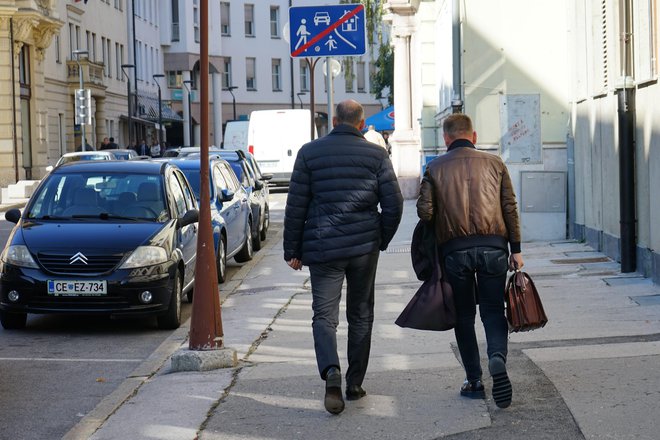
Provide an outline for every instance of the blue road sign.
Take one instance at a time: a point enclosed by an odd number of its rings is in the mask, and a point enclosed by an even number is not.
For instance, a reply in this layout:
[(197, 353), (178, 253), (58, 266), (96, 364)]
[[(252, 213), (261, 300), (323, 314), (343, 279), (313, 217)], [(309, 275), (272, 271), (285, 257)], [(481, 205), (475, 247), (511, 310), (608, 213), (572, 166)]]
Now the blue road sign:
[(309, 7), (289, 7), (290, 53), (292, 57), (363, 55), (366, 51), (366, 33), (364, 4), (343, 4)]

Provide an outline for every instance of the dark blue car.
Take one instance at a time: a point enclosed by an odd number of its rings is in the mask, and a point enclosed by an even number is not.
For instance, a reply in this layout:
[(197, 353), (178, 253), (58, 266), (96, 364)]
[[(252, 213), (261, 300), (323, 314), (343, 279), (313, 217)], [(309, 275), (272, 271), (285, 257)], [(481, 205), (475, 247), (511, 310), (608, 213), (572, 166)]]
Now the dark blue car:
[(228, 162), (231, 166), (239, 180), (248, 193), (251, 207), (253, 214), (253, 218), (257, 219), (252, 230), (253, 246), (255, 250), (261, 249), (261, 241), (265, 241), (269, 225), (269, 194), (268, 181), (272, 178), (272, 174), (262, 174), (255, 159), (250, 153), (246, 153), (241, 150), (224, 150), (220, 152), (213, 151), (212, 155), (220, 157)]
[(23, 213), (16, 209), (6, 212), (6, 219), (16, 224), (11, 233), (0, 260), (0, 322), (6, 330), (25, 327), (28, 313), (55, 313), (100, 314), (117, 316), (156, 315), (159, 328), (170, 329), (179, 327), (181, 320), (181, 300), (184, 292), (192, 292), (195, 268), (198, 210), (193, 192), (182, 172), (169, 164), (146, 161), (81, 161), (56, 167), (41, 183), (30, 199)]
[[(226, 260), (233, 257), (237, 262), (245, 262), (252, 259), (254, 250), (251, 235), (254, 221), (249, 205), (248, 194), (239, 181), (228, 163), (224, 160), (214, 157), (209, 160), (210, 199), (211, 205), (211, 217), (216, 255), (218, 281), (222, 283), (226, 278)], [(189, 182), (199, 203), (200, 191), (200, 161), (199, 156), (192, 156), (179, 159), (172, 159), (168, 161), (182, 170)]]

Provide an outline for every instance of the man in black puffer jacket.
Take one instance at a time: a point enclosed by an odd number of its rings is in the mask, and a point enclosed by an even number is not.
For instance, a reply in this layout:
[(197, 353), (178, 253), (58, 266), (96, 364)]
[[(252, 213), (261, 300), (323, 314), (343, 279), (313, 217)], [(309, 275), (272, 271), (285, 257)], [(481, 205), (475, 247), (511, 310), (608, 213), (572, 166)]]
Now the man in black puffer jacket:
[(348, 400), (356, 400), (366, 395), (362, 385), (368, 364), (374, 313), (374, 285), (379, 252), (385, 250), (396, 232), (402, 216), (403, 199), (387, 150), (366, 140), (360, 131), (364, 126), (364, 111), (360, 104), (351, 99), (338, 104), (333, 122), (334, 129), (327, 136), (304, 145), (298, 153), (292, 174), (286, 206), (284, 226), (284, 258), (293, 269), (298, 270), (307, 265), (310, 270), (314, 312), (312, 325), (318, 369), (322, 379), (326, 381), (325, 409), (334, 414), (340, 413), (344, 408), (341, 386), (341, 372), (336, 339), (342, 285), (345, 277), (347, 284), (346, 312), (348, 324), (348, 368), (346, 374), (346, 396)]

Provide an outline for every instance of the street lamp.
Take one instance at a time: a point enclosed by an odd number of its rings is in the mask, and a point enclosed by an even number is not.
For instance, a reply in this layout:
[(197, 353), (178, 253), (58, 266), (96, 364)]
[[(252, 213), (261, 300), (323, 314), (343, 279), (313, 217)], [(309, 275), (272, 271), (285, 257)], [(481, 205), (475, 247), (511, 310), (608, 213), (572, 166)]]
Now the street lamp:
[(162, 124), (162, 107), (161, 88), (157, 78), (164, 78), (165, 74), (153, 74), (152, 76), (158, 88), (158, 121), (159, 125), (158, 132), (158, 144), (160, 148), (162, 142), (161, 138)]
[(184, 80), (183, 85), (185, 86), (188, 93), (188, 106), (189, 128), (189, 134), (190, 146), (194, 146), (194, 136), (192, 120), (191, 105), (191, 89), (193, 82), (192, 80)]
[(303, 109), (303, 103), (301, 97), (302, 96), (306, 95), (306, 92), (298, 92), (297, 95), (300, 102), (300, 109)]
[(222, 90), (229, 91), (232, 97), (233, 111), (233, 120), (236, 120), (236, 104), (235, 97), (233, 93), (233, 90), (239, 88), (236, 86), (230, 86)]
[(127, 91), (128, 113), (128, 145), (129, 149), (132, 145), (131, 142), (132, 120), (132, 116), (131, 93), (131, 86), (130, 75), (127, 74), (125, 69), (133, 69), (136, 67), (132, 64), (122, 64), (121, 66), (123, 74), (127, 77)]
[[(88, 50), (75, 50), (72, 52), (76, 57), (76, 62), (78, 67), (79, 81), (79, 86), (80, 90), (84, 90), (83, 75), (82, 68), (80, 62), (80, 55), (88, 55)], [(81, 151), (86, 151), (85, 128), (85, 122), (84, 118), (80, 118), (81, 132)], [(76, 112), (78, 112), (77, 105), (76, 107)], [(88, 111), (92, 111), (89, 108)]]

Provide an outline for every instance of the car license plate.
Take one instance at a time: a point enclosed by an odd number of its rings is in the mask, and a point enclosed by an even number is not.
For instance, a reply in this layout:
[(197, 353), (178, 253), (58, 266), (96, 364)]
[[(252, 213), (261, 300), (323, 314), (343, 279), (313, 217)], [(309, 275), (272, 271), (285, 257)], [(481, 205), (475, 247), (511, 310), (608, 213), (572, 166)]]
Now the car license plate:
[(279, 161), (258, 161), (260, 168), (273, 168), (278, 166)]
[(107, 294), (107, 281), (103, 280), (48, 280), (48, 294), (56, 296), (99, 296)]

